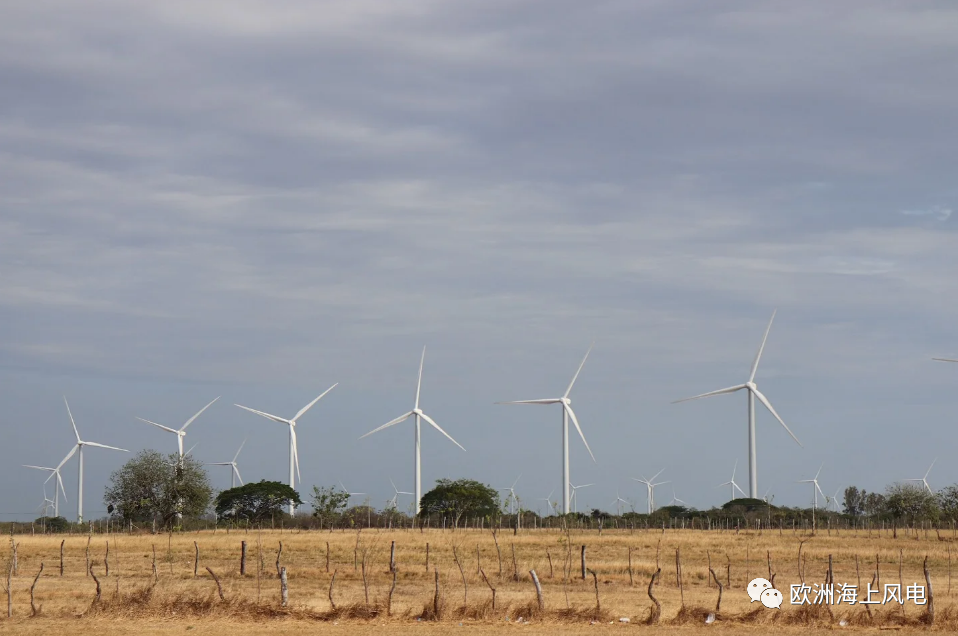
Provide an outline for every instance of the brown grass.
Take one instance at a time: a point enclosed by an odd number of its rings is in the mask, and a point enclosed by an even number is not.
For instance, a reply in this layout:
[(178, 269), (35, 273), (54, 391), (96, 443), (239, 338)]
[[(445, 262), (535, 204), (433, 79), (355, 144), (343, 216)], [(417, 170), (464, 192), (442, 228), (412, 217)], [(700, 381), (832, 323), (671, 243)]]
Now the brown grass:
[[(357, 532), (200, 532), (173, 535), (172, 562), (167, 561), (168, 536), (110, 534), (110, 577), (95, 558), (94, 570), (102, 586), (101, 601), (93, 606), (96, 584), (85, 572), (86, 535), (66, 536), (64, 577), (59, 577), (59, 536), (18, 535), (20, 574), (13, 581), (14, 619), (0, 618), (0, 632), (24, 634), (94, 628), (101, 635), (145, 630), (158, 622), (201, 633), (218, 625), (220, 633), (285, 633), (278, 625), (318, 631), (347, 622), (353, 631), (385, 625), (392, 631), (471, 625), (483, 632), (502, 629), (521, 620), (528, 632), (561, 625), (564, 633), (579, 626), (601, 629), (637, 628), (652, 635), (664, 630), (721, 629), (728, 633), (767, 633), (770, 628), (808, 635), (847, 623), (844, 629), (867, 633), (895, 626), (904, 631), (928, 630), (924, 608), (909, 601), (905, 607), (873, 605), (871, 618), (859, 605), (803, 606), (785, 604), (777, 611), (751, 604), (744, 591), (749, 578), (768, 577), (766, 551), (771, 554), (778, 589), (787, 595), (790, 583), (798, 583), (798, 547), (807, 558), (806, 583), (822, 583), (831, 553), (836, 583), (858, 584), (854, 557), (859, 556), (862, 584), (870, 583), (879, 554), (882, 583), (898, 583), (898, 550), (904, 550), (904, 584), (925, 584), (920, 564), (927, 554), (936, 594), (936, 631), (958, 631), (958, 604), (948, 592), (948, 547), (955, 538), (900, 532), (897, 539), (868, 532), (842, 531), (812, 537), (791, 532), (617, 531), (563, 533), (550, 530), (526, 530), (513, 538), (520, 577), (514, 582), (510, 566), (499, 579), (495, 544), (489, 532), (373, 530)], [(718, 590), (708, 576), (706, 549), (724, 585), (726, 553), (731, 564), (731, 584), (724, 589), (721, 611), (711, 627), (704, 620), (714, 609)], [(648, 581), (655, 570), (657, 548), (662, 571), (653, 592), (663, 606), (659, 625), (645, 626), (649, 614)], [(273, 566), (280, 540), (283, 544), (282, 562), (289, 575), (289, 607), (279, 607), (280, 585)], [(588, 567), (597, 573), (601, 610), (597, 612), (593, 579), (579, 577), (579, 547), (587, 544)], [(386, 603), (393, 576), (389, 571), (389, 542), (396, 541), (398, 574), (390, 617), (386, 615)], [(39, 616), (30, 617), (29, 588), (42, 560), (47, 564), (35, 588)], [(540, 611), (528, 570), (540, 572), (546, 609)], [(492, 609), (491, 592), (477, 572), (476, 544), (481, 564), (497, 591), (496, 608)], [(360, 567), (353, 567), (356, 550), (367, 555), (368, 604)], [(684, 606), (677, 586), (674, 558), (676, 548), (681, 548)], [(464, 606), (461, 574), (452, 554), (456, 545), (469, 589), (469, 604)], [(240, 541), (248, 542), (247, 576), (239, 576)], [(435, 568), (441, 573), (439, 613), (434, 608)], [(194, 540), (200, 547), (200, 576), (193, 576)], [(221, 601), (206, 566), (220, 577), (225, 599)], [(158, 545), (158, 582), (153, 583), (152, 544)], [(338, 570), (334, 590), (335, 610), (327, 596), (332, 570)], [(554, 578), (548, 578), (547, 549), (554, 560)], [(425, 543), (430, 542), (430, 572), (425, 569)], [(631, 547), (634, 586), (629, 583), (628, 558)], [(330, 573), (326, 572), (326, 541), (330, 543)], [(628, 627), (618, 622), (623, 616), (631, 619)]]

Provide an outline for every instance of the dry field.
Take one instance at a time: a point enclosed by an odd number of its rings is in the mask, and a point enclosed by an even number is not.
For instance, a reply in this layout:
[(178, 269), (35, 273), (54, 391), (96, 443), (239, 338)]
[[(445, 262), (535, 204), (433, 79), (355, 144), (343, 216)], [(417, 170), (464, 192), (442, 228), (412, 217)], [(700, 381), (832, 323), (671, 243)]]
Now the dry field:
[[(188, 633), (192, 634), (397, 633), (437, 634), (459, 629), (481, 634), (519, 629), (528, 634), (619, 632), (633, 630), (652, 635), (717, 629), (724, 634), (814, 633), (837, 629), (866, 633), (958, 630), (958, 608), (950, 589), (952, 533), (899, 532), (897, 539), (874, 531), (819, 532), (816, 536), (792, 532), (655, 530), (577, 531), (540, 530), (498, 533), (501, 567), (492, 533), (469, 530), (456, 532), (371, 529), (358, 532), (226, 531), (156, 535), (98, 534), (89, 539), (89, 557), (102, 593), (95, 603), (96, 583), (86, 573), (87, 535), (39, 536), (17, 535), (19, 572), (13, 579), (13, 619), (0, 618), (0, 633), (44, 634), (93, 629), (98, 635)], [(871, 617), (862, 605), (833, 605), (830, 609), (788, 604), (789, 584), (799, 583), (800, 543), (806, 584), (824, 583), (831, 554), (835, 583), (860, 584), (860, 592), (871, 583), (879, 558), (879, 584), (899, 583), (899, 557), (903, 584), (924, 584), (922, 562), (927, 555), (935, 594), (935, 625), (926, 625), (926, 608), (911, 602), (871, 606)], [(751, 577), (769, 577), (769, 555), (776, 585), (787, 597), (781, 611), (750, 604), (744, 588)], [(647, 591), (658, 558), (661, 571), (653, 592), (662, 606), (658, 625), (646, 625), (652, 604)], [(282, 608), (276, 562), (280, 541), (283, 547), (280, 562), (288, 572), (289, 605)], [(725, 589), (715, 623), (706, 626), (706, 616), (715, 610), (719, 590), (708, 574), (708, 553), (715, 572)], [(390, 545), (396, 541), (396, 583), (388, 616), (387, 603), (394, 576), (389, 571)], [(545, 608), (540, 611), (530, 573), (533, 568), (541, 581)], [(38, 616), (31, 616), (30, 589), (42, 561), (44, 568), (34, 590)], [(596, 573), (580, 578), (580, 546), (586, 545), (587, 566)], [(247, 541), (247, 575), (239, 575), (241, 542)], [(491, 590), (477, 570), (478, 563), (497, 592), (494, 610)], [(221, 599), (207, 566), (219, 577), (225, 601)], [(435, 617), (436, 570), (439, 574), (439, 618)], [(676, 549), (681, 554), (681, 590), (676, 575)], [(62, 578), (59, 573), (61, 540), (65, 540)], [(195, 542), (201, 554), (194, 577)], [(332, 573), (336, 576), (331, 607), (329, 596)], [(104, 563), (109, 542), (109, 576)], [(368, 599), (363, 579), (364, 554)]]

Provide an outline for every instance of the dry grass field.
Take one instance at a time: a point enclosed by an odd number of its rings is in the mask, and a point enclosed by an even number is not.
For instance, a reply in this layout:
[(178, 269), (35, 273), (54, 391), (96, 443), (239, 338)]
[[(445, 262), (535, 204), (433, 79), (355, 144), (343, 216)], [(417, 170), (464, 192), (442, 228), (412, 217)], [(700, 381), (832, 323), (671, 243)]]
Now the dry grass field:
[[(0, 633), (41, 634), (93, 629), (98, 634), (189, 634), (398, 633), (437, 634), (459, 629), (481, 634), (519, 629), (528, 634), (640, 631), (649, 635), (719, 629), (724, 634), (815, 633), (838, 629), (866, 632), (958, 631), (958, 608), (950, 589), (951, 533), (899, 532), (897, 538), (874, 531), (819, 532), (816, 536), (791, 532), (658, 530), (574, 531), (542, 530), (498, 533), (501, 563), (491, 531), (370, 530), (354, 531), (226, 531), (172, 534), (17, 536), (19, 570), (12, 580), (13, 619), (0, 618)], [(927, 556), (935, 594), (935, 625), (927, 626), (926, 607), (910, 602), (871, 606), (871, 616), (862, 605), (803, 606), (788, 604), (789, 584), (799, 583), (799, 544), (806, 584), (824, 583), (831, 554), (834, 582), (859, 585), (862, 592), (871, 582), (879, 559), (879, 585), (899, 582), (899, 558), (903, 584), (924, 584), (923, 560)], [(776, 586), (787, 596), (781, 611), (750, 603), (744, 589), (751, 577), (769, 577), (769, 556)], [(658, 625), (646, 625), (652, 604), (647, 591), (658, 558), (661, 571), (653, 592), (662, 606)], [(706, 626), (706, 616), (714, 611), (719, 591), (708, 573), (708, 557), (725, 589), (715, 623)], [(288, 569), (289, 605), (282, 607), (276, 561), (281, 541), (280, 565)], [(396, 583), (388, 613), (387, 606), (393, 576), (389, 570), (390, 545), (396, 541)], [(34, 589), (38, 615), (31, 617), (30, 588), (42, 561), (45, 568)], [(545, 608), (540, 611), (530, 573), (533, 568), (541, 581)], [(85, 573), (89, 538), (89, 557), (102, 592), (95, 602), (96, 582)], [(240, 576), (241, 541), (247, 541), (247, 572)], [(580, 548), (584, 545), (590, 574), (581, 579)], [(491, 589), (477, 571), (477, 560), (497, 594), (493, 610)], [(676, 576), (676, 549), (681, 554), (681, 589)], [(220, 578), (224, 601), (206, 567)], [(61, 539), (64, 543), (63, 577), (59, 573)], [(438, 618), (436, 614), (436, 570), (439, 574)], [(194, 577), (195, 543), (201, 553)], [(332, 607), (329, 596), (332, 573), (335, 577)], [(109, 542), (109, 576), (104, 563)]]

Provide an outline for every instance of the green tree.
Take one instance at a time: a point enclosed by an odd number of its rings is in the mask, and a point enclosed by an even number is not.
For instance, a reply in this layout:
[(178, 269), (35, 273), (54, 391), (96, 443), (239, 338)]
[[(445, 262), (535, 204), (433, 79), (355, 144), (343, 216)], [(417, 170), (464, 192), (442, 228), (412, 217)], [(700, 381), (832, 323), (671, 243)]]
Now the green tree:
[(936, 497), (940, 512), (942, 518), (949, 521), (953, 521), (958, 520), (958, 485), (952, 485), (944, 488), (937, 493)]
[(280, 482), (261, 480), (260, 482), (250, 483), (220, 492), (215, 501), (215, 509), (218, 517), (233, 520), (246, 520), (250, 522), (259, 522), (285, 515), (284, 509), (291, 502), (295, 505), (303, 505), (299, 495), (295, 490), (288, 485)]
[(346, 509), (350, 496), (348, 493), (334, 486), (326, 488), (321, 488), (313, 485), (313, 493), (311, 496), (311, 502), (314, 509), (313, 516), (320, 519), (321, 524), (326, 523), (332, 525), (341, 517), (342, 513)]
[(926, 520), (937, 520), (940, 513), (937, 500), (933, 494), (927, 491), (924, 487), (913, 484), (896, 482), (886, 488), (885, 501), (885, 512), (893, 518), (907, 522), (912, 522)]
[(179, 512), (185, 517), (198, 517), (208, 509), (213, 494), (205, 468), (191, 456), (185, 456), (181, 462), (177, 453), (165, 456), (154, 450), (143, 450), (113, 473), (105, 490), (104, 502), (114, 515), (121, 517), (124, 521), (145, 522), (160, 518), (164, 524), (171, 522)]
[(844, 492), (843, 503), (844, 513), (853, 516), (860, 516), (864, 514), (864, 502), (866, 494), (864, 490), (860, 490), (854, 486), (848, 486)]
[(436, 487), (424, 494), (420, 502), (420, 516), (431, 514), (451, 515), (454, 525), (458, 526), (459, 522), (464, 516), (473, 518), (478, 517), (495, 516), (499, 510), (497, 491), (489, 486), (473, 480), (463, 479), (457, 480), (441, 479), (436, 481)]

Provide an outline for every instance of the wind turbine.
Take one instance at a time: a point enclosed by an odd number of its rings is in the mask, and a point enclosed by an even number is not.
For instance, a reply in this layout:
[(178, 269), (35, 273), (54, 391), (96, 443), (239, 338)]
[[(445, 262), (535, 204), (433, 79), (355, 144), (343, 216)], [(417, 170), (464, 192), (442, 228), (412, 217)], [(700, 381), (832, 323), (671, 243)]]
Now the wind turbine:
[(664, 470), (663, 468), (650, 479), (641, 478), (643, 479), (633, 478), (631, 479), (644, 484), (647, 486), (648, 494), (648, 514), (652, 514), (654, 510), (654, 487), (663, 484), (670, 483), (669, 481), (654, 483), (653, 482)]
[(121, 451), (124, 452), (130, 452), (124, 449), (92, 442), (81, 440), (76, 425), (65, 396), (64, 400), (71, 422), (77, 440), (76, 444), (64, 458), (56, 468), (57, 474), (59, 479), (59, 471), (70, 458), (79, 451), (78, 458), (78, 487), (77, 510), (77, 523), (82, 523), (83, 497), (83, 450), (84, 446), (88, 446)]
[(776, 312), (774, 310), (765, 333), (762, 342), (752, 366), (749, 378), (746, 383), (678, 400), (672, 403), (683, 402), (728, 393), (733, 393), (743, 389), (747, 390), (748, 400), (748, 430), (749, 460), (749, 475), (750, 497), (758, 499), (757, 464), (757, 458), (755, 424), (755, 411), (754, 398), (758, 398), (798, 444), (802, 445), (775, 410), (769, 401), (758, 389), (754, 380), (762, 353)]
[(573, 503), (575, 507), (573, 512), (577, 513), (577, 500), (576, 493), (578, 489), (588, 487), (594, 485), (593, 483), (588, 483), (590, 484), (585, 484), (577, 486), (570, 484), (572, 491), (571, 498)]
[(42, 504), (36, 508), (37, 512), (42, 510), (42, 517), (48, 517), (50, 508), (55, 508), (54, 501), (48, 498), (45, 488), (45, 483), (44, 481), (43, 488), (44, 499)]
[(464, 451), (466, 450), (447, 433), (431, 418), (419, 408), (422, 374), (425, 351), (424, 346), (422, 354), (414, 409), (363, 435), (359, 439), (364, 438), (384, 429), (400, 423), (415, 415), (415, 498), (415, 515), (419, 514), (422, 495), (421, 482), (421, 420), (424, 420)]
[(770, 497), (769, 498), (770, 487), (766, 492), (762, 499), (762, 501), (770, 505), (771, 505), (771, 503), (774, 499), (774, 494)]
[(220, 398), (218, 396), (185, 422), (185, 424), (178, 429), (174, 429), (169, 427), (143, 418), (137, 417), (139, 420), (155, 426), (159, 428), (177, 435), (178, 456), (182, 462), (184, 455), (183, 445), (187, 427), (201, 414)]
[(569, 464), (569, 445), (568, 422), (570, 417), (594, 462), (595, 458), (585, 439), (583, 432), (571, 407), (571, 401), (568, 397), (579, 374), (594, 345), (593, 341), (584, 357), (563, 396), (559, 398), (511, 401), (507, 402), (497, 402), (497, 404), (537, 404), (544, 405), (557, 403), (562, 405), (562, 435), (563, 469), (562, 479), (563, 487), (563, 514), (568, 514), (570, 510), (570, 494), (569, 490), (571, 486)]
[(923, 477), (919, 479), (906, 479), (905, 481), (913, 482), (918, 481), (922, 482), (924, 487), (928, 493), (933, 494), (933, 491), (930, 487), (927, 481), (927, 478), (934, 465), (938, 458), (935, 458)]
[[(337, 382), (300, 410), (291, 418), (287, 419), (237, 404), (235, 406), (279, 423), (289, 425), (289, 483), (290, 487), (295, 489), (294, 466), (295, 468), (295, 477), (301, 478), (298, 459), (298, 450), (296, 433), (295, 428), (298, 420), (314, 405), (330, 391), (338, 385)], [(295, 511), (295, 506), (292, 501), (289, 504), (289, 514), (293, 515)]]
[(538, 501), (544, 501), (548, 504), (547, 505), (548, 508), (552, 508), (552, 505), (551, 498), (554, 493), (554, 488), (547, 497), (538, 499)]
[(514, 489), (515, 486), (521, 477), (521, 473), (511, 486), (507, 488), (500, 489), (500, 491), (508, 491), (509, 495), (505, 498), (509, 503), (509, 513), (512, 514), (513, 510), (513, 503), (518, 504), (518, 499), (515, 494)]
[(620, 497), (618, 489), (616, 491), (617, 498), (609, 505), (615, 505), (617, 509), (617, 516), (621, 516), (621, 504), (623, 503), (628, 504), (628, 502)]
[(243, 481), (238, 470), (237, 461), (239, 455), (245, 443), (246, 439), (245, 438), (231, 462), (211, 463), (207, 465), (230, 466), (232, 470), (231, 475), (231, 489), (235, 487), (235, 483), (238, 478), (241, 486), (243, 485)]
[(674, 485), (672, 488), (673, 495), (672, 499), (669, 503), (668, 505), (671, 506), (677, 504), (681, 504), (685, 506), (689, 505), (688, 504), (682, 500), (676, 497), (674, 489)]
[(837, 496), (841, 488), (839, 487), (831, 497), (825, 497), (829, 500), (826, 504), (826, 511), (829, 505), (834, 504), (835, 512), (840, 512), (838, 502)]
[(387, 500), (387, 506), (391, 506), (393, 508), (398, 508), (398, 498), (399, 494), (410, 495), (414, 494), (410, 492), (399, 491), (394, 482), (390, 478), (390, 482), (394, 490), (394, 495), (391, 499)]
[(368, 493), (356, 492), (349, 492), (340, 480), (340, 485), (343, 491), (347, 496), (347, 506), (348, 504), (348, 500), (353, 496), (365, 495)]
[(732, 478), (727, 482), (721, 484), (715, 487), (720, 487), (730, 485), (731, 493), (730, 501), (735, 499), (735, 492), (736, 488), (744, 497), (746, 494), (738, 485), (735, 481), (734, 478), (737, 468), (737, 458), (733, 467), (733, 468)]
[(817, 510), (817, 497), (819, 493), (826, 499), (826, 504), (828, 498), (821, 489), (818, 483), (818, 477), (823, 467), (823, 463), (819, 470), (813, 479), (800, 480), (796, 483), (813, 483), (813, 509)]
[(44, 482), (44, 486), (51, 478), (56, 477), (56, 485), (60, 486), (58, 491), (55, 487), (54, 506), (54, 516), (59, 517), (58, 506), (59, 492), (63, 491), (65, 503), (67, 500), (67, 496), (65, 491), (60, 473), (59, 468), (53, 468), (29, 465), (22, 465), (25, 467), (46, 471), (50, 473), (48, 477)]

